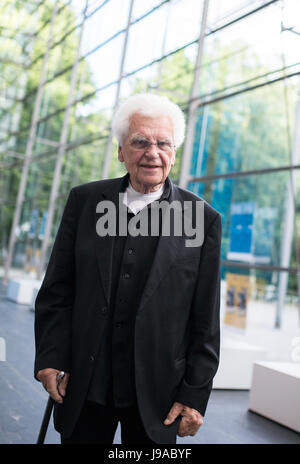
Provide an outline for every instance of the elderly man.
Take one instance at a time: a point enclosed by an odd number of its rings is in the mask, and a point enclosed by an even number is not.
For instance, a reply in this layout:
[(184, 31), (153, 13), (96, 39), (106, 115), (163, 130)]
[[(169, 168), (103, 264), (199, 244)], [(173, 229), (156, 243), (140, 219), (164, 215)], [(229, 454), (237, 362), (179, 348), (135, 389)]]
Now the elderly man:
[[(120, 421), (122, 443), (176, 443), (176, 436), (195, 435), (202, 423), (219, 359), (220, 252), (221, 215), (199, 197), (173, 184), (167, 175), (175, 162), (175, 154), (184, 137), (184, 118), (180, 108), (165, 97), (141, 94), (130, 97), (118, 110), (113, 121), (113, 129), (118, 142), (118, 157), (128, 170), (124, 177), (91, 182), (71, 188), (42, 285), (36, 299), (35, 337), (36, 341), (35, 378), (39, 380), (55, 401), (54, 418), (55, 428), (60, 432), (62, 443), (112, 443), (117, 426)], [(159, 205), (176, 205), (181, 218), (195, 225), (194, 232), (203, 227), (203, 240), (195, 246), (187, 246), (186, 228), (179, 233), (170, 225), (168, 234), (163, 232), (164, 221), (172, 217), (162, 209), (156, 217), (158, 233), (152, 233), (149, 219), (147, 233), (130, 233), (130, 222), (153, 214), (153, 204)], [(189, 209), (186, 205), (203, 206), (203, 221), (197, 222), (197, 209)], [(61, 371), (66, 372), (63, 382), (56, 384), (57, 374)], [(111, 204), (117, 214), (107, 214)], [(116, 221), (111, 228), (110, 220)]]

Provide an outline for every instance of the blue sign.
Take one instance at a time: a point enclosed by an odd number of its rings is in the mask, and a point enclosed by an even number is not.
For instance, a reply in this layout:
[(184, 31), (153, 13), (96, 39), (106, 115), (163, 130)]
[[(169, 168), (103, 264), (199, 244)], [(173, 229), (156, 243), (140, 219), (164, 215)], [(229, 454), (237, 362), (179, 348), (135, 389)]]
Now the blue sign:
[(242, 202), (238, 203), (232, 203), (231, 208), (231, 219), (230, 238), (229, 251), (226, 258), (233, 260), (248, 261), (252, 254), (253, 230), (255, 203), (251, 202)]

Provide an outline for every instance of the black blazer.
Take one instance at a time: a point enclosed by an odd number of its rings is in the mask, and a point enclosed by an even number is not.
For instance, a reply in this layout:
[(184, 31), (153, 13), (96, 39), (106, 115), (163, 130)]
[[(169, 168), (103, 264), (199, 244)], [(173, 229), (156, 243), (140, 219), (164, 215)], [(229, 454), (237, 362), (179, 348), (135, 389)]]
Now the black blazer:
[[(160, 236), (152, 267), (137, 311), (135, 327), (135, 370), (137, 398), (143, 423), (150, 438), (157, 443), (169, 443), (177, 432), (180, 418), (168, 427), (162, 424), (175, 400), (198, 410), (204, 416), (219, 360), (219, 328), (221, 215), (198, 196), (171, 183), (170, 201), (204, 201), (204, 241), (201, 247), (185, 247), (186, 236)], [(100, 200), (118, 201), (118, 195), (123, 177), (86, 183), (72, 188), (69, 194), (44, 278), (35, 302), (35, 325), (36, 355), (34, 373), (43, 368), (53, 368), (71, 373), (63, 405), (56, 404), (54, 412), (54, 427), (65, 437), (70, 435), (75, 425), (87, 394), (96, 358), (108, 327), (109, 300), (111, 279), (113, 236), (99, 237), (96, 232), (96, 223), (100, 216), (96, 211), (96, 206)]]

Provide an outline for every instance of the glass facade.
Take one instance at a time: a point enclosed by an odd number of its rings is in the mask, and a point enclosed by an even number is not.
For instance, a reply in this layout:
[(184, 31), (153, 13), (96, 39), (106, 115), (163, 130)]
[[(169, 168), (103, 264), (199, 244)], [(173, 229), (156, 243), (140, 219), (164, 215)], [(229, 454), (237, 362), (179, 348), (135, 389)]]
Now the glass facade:
[[(106, 177), (121, 176), (125, 168), (117, 161), (115, 140), (110, 145), (110, 122), (116, 107), (131, 94), (143, 91), (166, 95), (181, 106), (186, 115), (187, 129), (193, 140), (187, 182), (182, 186), (200, 195), (222, 214), (222, 316), (232, 334), (268, 347), (271, 356), (290, 359), (290, 340), (299, 335), (300, 309), (300, 176), (300, 105), (299, 101), (300, 79), (300, 6), (297, 0), (268, 1), (222, 0), (201, 1), (197, 0), (67, 0), (63, 1), (13, 0), (0, 4), (0, 171), (1, 210), (0, 217), (0, 264), (3, 277), (18, 272), (35, 276), (42, 262), (41, 272), (45, 269), (68, 193), (72, 186)], [(184, 146), (178, 150), (171, 178), (178, 184), (185, 155)], [(199, 39), (204, 4), (209, 4), (202, 44)], [(200, 44), (203, 48), (195, 94), (196, 59)], [(189, 124), (191, 103), (195, 103), (195, 124)], [(238, 307), (235, 319), (228, 315), (233, 307)], [(246, 315), (245, 325), (239, 322)]]

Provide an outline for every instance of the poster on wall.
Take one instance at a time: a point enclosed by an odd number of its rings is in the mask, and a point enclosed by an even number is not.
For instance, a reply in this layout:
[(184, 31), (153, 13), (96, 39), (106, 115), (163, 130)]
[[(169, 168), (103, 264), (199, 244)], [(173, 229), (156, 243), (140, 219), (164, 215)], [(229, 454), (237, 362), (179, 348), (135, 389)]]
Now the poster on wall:
[(247, 306), (249, 290), (249, 275), (243, 275), (230, 273), (226, 273), (226, 306), (224, 322), (225, 324), (244, 329), (246, 328), (246, 318)]
[(250, 202), (231, 203), (231, 221), (229, 243), (229, 250), (227, 254), (227, 259), (232, 260), (236, 260), (245, 262), (251, 261), (253, 257), (252, 255), (253, 237), (253, 228), (255, 208), (255, 203)]

